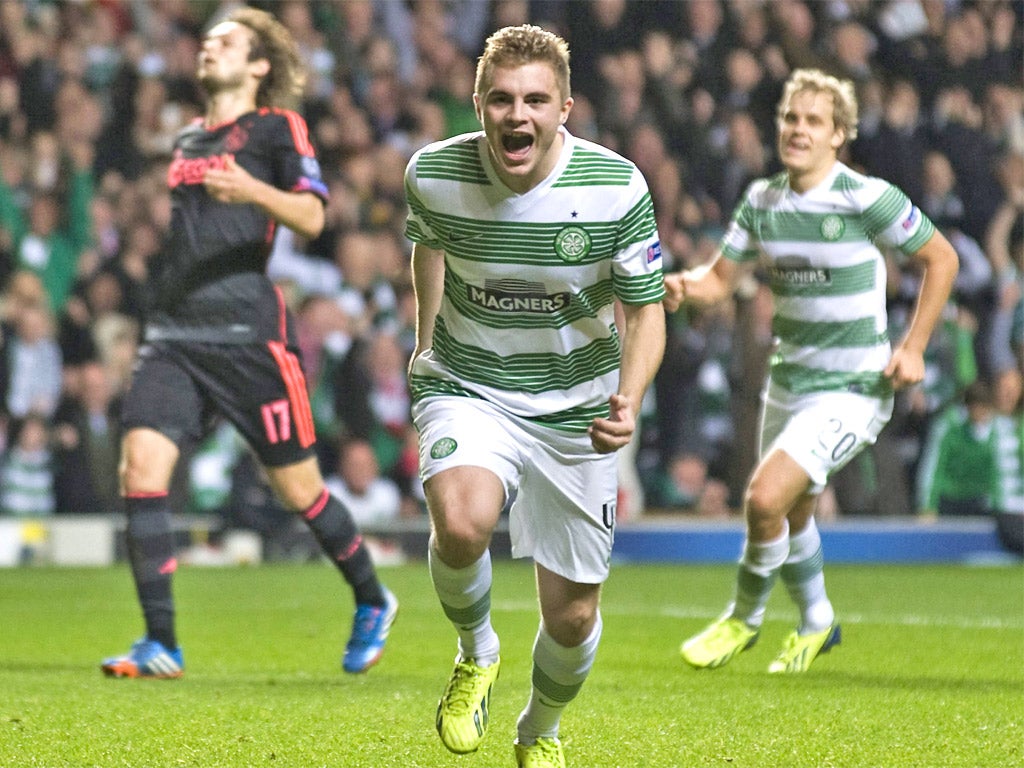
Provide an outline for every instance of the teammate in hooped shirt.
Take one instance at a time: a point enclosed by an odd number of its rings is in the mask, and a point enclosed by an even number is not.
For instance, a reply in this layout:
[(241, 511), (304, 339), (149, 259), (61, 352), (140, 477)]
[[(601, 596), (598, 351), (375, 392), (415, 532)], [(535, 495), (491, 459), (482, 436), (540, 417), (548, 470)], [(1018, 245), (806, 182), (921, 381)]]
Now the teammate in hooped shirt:
[(176, 565), (168, 490), (181, 447), (201, 437), (210, 417), (219, 413), (236, 427), (256, 454), (279, 501), (301, 515), (353, 590), (356, 606), (353, 630), (342, 661), (346, 672), (363, 672), (379, 660), (398, 602), (378, 580), (368, 552), (348, 510), (326, 490), (314, 451), (315, 434), (292, 318), (265, 269), (277, 225), (284, 225), (305, 237), (317, 237), (323, 226), (326, 191), (303, 118), (285, 107), (301, 90), (304, 77), (294, 43), (286, 29), (268, 13), (248, 8), (236, 10), (205, 35), (196, 73), (207, 97), (205, 115), (178, 134), (168, 175), (173, 210), (169, 236), (152, 270), (149, 284), (150, 304), (132, 383), (124, 401), (120, 483), (125, 502), (129, 559), (147, 630), (125, 655), (103, 660), (103, 672), (116, 677), (179, 677), (185, 667), (175, 631), (171, 581)]

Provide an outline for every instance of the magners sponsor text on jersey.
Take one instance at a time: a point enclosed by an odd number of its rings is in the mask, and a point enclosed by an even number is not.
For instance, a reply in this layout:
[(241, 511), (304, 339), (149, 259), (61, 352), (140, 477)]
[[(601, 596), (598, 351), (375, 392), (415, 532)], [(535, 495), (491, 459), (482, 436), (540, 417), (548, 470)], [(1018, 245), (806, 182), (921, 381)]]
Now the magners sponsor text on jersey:
[(488, 287), (467, 286), (468, 298), (473, 303), (494, 311), (541, 313), (546, 314), (560, 311), (568, 306), (572, 296), (567, 292), (548, 294), (541, 292), (524, 292), (501, 290)]
[(770, 273), (772, 281), (790, 285), (830, 285), (832, 280), (831, 270), (826, 268), (794, 268), (772, 267)]

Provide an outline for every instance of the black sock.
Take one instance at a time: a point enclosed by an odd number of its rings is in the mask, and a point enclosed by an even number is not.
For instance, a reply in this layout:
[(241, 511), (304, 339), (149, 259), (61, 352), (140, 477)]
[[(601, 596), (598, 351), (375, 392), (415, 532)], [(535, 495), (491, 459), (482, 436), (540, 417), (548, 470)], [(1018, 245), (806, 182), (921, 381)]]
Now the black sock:
[(379, 582), (369, 553), (350, 513), (343, 504), (324, 489), (321, 495), (313, 505), (303, 513), (303, 518), (311, 530), (324, 551), (336, 565), (353, 590), (356, 604), (382, 606), (385, 602), (382, 588)]
[(174, 650), (177, 646), (174, 625), (174, 606), (171, 587), (172, 575), (178, 565), (174, 555), (174, 538), (167, 494), (146, 496), (129, 496), (125, 498), (127, 517), (127, 548), (132, 571), (145, 622), (147, 636)]

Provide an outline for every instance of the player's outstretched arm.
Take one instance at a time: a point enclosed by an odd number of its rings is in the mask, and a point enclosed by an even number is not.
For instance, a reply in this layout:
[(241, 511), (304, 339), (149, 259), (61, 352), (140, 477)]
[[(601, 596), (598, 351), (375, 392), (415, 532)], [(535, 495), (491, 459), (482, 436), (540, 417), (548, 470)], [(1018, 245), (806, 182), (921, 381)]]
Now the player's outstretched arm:
[(674, 312), (685, 302), (703, 306), (717, 303), (725, 299), (731, 294), (738, 276), (739, 268), (737, 264), (718, 253), (711, 262), (692, 269), (666, 274), (664, 280), (666, 293), (663, 303), (667, 311)]

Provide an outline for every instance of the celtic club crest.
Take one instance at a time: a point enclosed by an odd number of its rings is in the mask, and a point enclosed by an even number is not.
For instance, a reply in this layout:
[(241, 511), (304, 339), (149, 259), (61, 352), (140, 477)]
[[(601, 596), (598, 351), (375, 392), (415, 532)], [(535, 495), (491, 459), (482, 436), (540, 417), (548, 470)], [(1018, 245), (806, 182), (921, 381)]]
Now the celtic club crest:
[(845, 230), (845, 224), (842, 218), (835, 214), (828, 214), (822, 221), (820, 227), (821, 235), (828, 241), (835, 241), (841, 238)]
[(452, 454), (457, 449), (457, 443), (453, 438), (447, 437), (441, 437), (431, 446), (430, 453), (431, 458), (436, 459), (444, 458)]
[(586, 230), (578, 226), (566, 226), (555, 237), (554, 246), (558, 255), (563, 261), (571, 263), (579, 262), (590, 252), (592, 245), (592, 239)]

